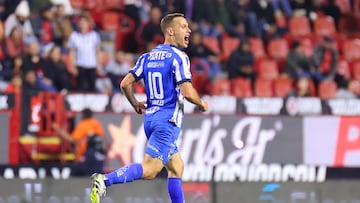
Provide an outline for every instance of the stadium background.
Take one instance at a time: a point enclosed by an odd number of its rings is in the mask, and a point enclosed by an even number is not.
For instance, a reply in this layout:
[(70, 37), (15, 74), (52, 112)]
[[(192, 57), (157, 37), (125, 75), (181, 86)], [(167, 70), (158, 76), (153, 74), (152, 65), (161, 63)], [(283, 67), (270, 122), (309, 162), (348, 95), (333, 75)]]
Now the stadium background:
[[(210, 112), (201, 115), (189, 102), (185, 105), (187, 113), (179, 145), (186, 164), (184, 179), (184, 187), (187, 203), (248, 203), (265, 202), (288, 203), (360, 203), (359, 185), (360, 171), (360, 104), (358, 89), (354, 98), (336, 98), (338, 87), (326, 86), (309, 97), (285, 97), (287, 93), (295, 88), (296, 81), (291, 81), (291, 88), (283, 90), (284, 84), (275, 85), (283, 70), (284, 58), (289, 50), (290, 42), (296, 38), (311, 42), (313, 47), (323, 36), (330, 36), (336, 40), (336, 46), (339, 53), (339, 65), (336, 71), (347, 76), (350, 81), (358, 81), (360, 52), (359, 39), (359, 1), (335, 0), (336, 5), (342, 12), (337, 25), (331, 18), (318, 11), (319, 19), (328, 19), (321, 28), (311, 27), (309, 32), (299, 37), (291, 26), (297, 17), (287, 16), (285, 10), (276, 14), (276, 26), (284, 30), (284, 34), (269, 41), (252, 36), (248, 38), (253, 44), (254, 54), (261, 54), (253, 66), (257, 66), (263, 60), (272, 60), (277, 68), (275, 72), (265, 73), (258, 72), (258, 78), (267, 77), (271, 82), (261, 88), (242, 89), (248, 85), (238, 85), (226, 77), (226, 70), (221, 73), (219, 79), (209, 81), (196, 87), (208, 87), (202, 95), (210, 104)], [(3, 90), (0, 95), (0, 144), (0, 203), (41, 202), (68, 203), (89, 202), (90, 182), (88, 177), (71, 177), (71, 165), (74, 158), (72, 146), (54, 133), (51, 124), (55, 122), (70, 130), (69, 118), (73, 123), (79, 120), (81, 110), (89, 107), (104, 126), (107, 138), (112, 141), (108, 150), (114, 150), (107, 159), (104, 171), (109, 171), (132, 161), (141, 161), (146, 140), (142, 131), (142, 117), (135, 114), (123, 95), (118, 92), (84, 92), (78, 91), (40, 92), (36, 95), (25, 92), (7, 92)], [(157, 4), (163, 9), (181, 10), (176, 1), (122, 1), (70, 0), (75, 19), (79, 11), (88, 11), (93, 18), (102, 39), (103, 64), (113, 59), (114, 50), (125, 50), (130, 64), (145, 48), (133, 38), (139, 30), (132, 26), (131, 7), (141, 5), (146, 14), (152, 3)], [(170, 202), (167, 196), (166, 183), (163, 172), (154, 182), (144, 181), (112, 187), (103, 202), (145, 203)], [(216, 51), (222, 61), (222, 65), (226, 64), (226, 58), (241, 40), (223, 33), (220, 38), (207, 37), (203, 42)], [(12, 1), (1, 1), (0, 5), (9, 10)], [(139, 98), (143, 98), (141, 83), (136, 88)], [(36, 1), (29, 1), (32, 11), (36, 13)], [(64, 51), (63, 58), (68, 65), (73, 66)], [(122, 140), (132, 138), (134, 143), (124, 145)], [(141, 22), (145, 23), (148, 16), (144, 15)], [(325, 5), (328, 1), (313, 1)], [(316, 24), (314, 20), (308, 18), (309, 22)]]

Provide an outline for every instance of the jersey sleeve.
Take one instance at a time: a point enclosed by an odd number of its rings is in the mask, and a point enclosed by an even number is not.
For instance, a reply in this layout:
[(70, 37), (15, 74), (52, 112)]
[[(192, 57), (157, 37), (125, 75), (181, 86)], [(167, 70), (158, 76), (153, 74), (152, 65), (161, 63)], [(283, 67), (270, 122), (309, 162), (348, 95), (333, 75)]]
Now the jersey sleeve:
[(134, 76), (136, 80), (139, 80), (143, 78), (144, 65), (146, 57), (146, 54), (144, 54), (140, 56), (137, 61), (135, 65), (130, 71)]
[(173, 65), (175, 68), (175, 73), (176, 83), (179, 84), (183, 83), (188, 81), (191, 82), (191, 78), (190, 65), (190, 61), (188, 57), (185, 53), (181, 52), (183, 53), (178, 54), (178, 57), (174, 57), (173, 64)]

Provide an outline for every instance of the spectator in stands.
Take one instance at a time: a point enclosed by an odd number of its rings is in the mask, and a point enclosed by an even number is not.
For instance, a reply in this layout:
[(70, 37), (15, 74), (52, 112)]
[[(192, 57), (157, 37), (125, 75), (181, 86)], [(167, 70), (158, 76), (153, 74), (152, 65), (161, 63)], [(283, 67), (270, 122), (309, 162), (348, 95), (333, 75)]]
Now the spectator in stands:
[(232, 21), (233, 26), (228, 27), (227, 32), (230, 36), (232, 36), (236, 37), (240, 39), (240, 41), (244, 41), (247, 40), (247, 36), (250, 36), (249, 29), (249, 23), (248, 12), (250, 11), (249, 4), (246, 0), (238, 0), (240, 1), (233, 2), (232, 6), (234, 7), (236, 11), (235, 10), (234, 15)]
[(28, 41), (33, 41), (35, 37), (33, 29), (31, 23), (29, 19), (30, 13), (29, 5), (28, 5), (27, 1), (24, 0), (20, 2), (20, 3), (16, 8), (14, 13), (8, 16), (8, 17), (5, 22), (5, 36), (9, 38), (10, 34), (14, 27), (19, 27), (22, 32), (23, 40), (27, 42)]
[(218, 30), (222, 33), (230, 29), (235, 29), (233, 28), (235, 13), (236, 13), (235, 8), (232, 3), (233, 2), (222, 0), (210, 0), (209, 4), (210, 22), (217, 27)]
[(310, 86), (311, 78), (310, 78), (306, 76), (301, 76), (296, 82), (296, 88), (287, 95), (287, 97), (291, 97), (289, 96), (296, 97), (309, 97), (313, 96), (311, 91)]
[(28, 96), (29, 95), (35, 95), (39, 93), (42, 90), (37, 81), (36, 74), (37, 73), (33, 70), (27, 70), (25, 73), (23, 83), (23, 92), (26, 92)]
[(330, 16), (334, 19), (335, 25), (338, 30), (339, 26), (339, 21), (341, 17), (341, 12), (340, 8), (336, 5), (335, 0), (328, 0), (321, 8), (321, 10), (325, 15)]
[(338, 58), (338, 53), (336, 49), (334, 47), (334, 39), (331, 37), (324, 37), (324, 38), (320, 43), (320, 44), (315, 47), (314, 50), (312, 59), (313, 65), (316, 69), (317, 75), (315, 75), (316, 82), (320, 81), (324, 79), (334, 79), (334, 78), (336, 71), (337, 64)]
[(159, 7), (152, 7), (150, 11), (150, 20), (138, 28), (137, 32), (137, 42), (140, 47), (140, 50), (149, 50), (154, 47), (155, 44), (159, 44), (157, 43), (163, 41), (163, 37), (160, 25), (159, 24), (162, 15), (161, 11)]
[(242, 42), (241, 42), (237, 49), (232, 52), (228, 61), (227, 64), (228, 75), (229, 79), (233, 79), (239, 77), (245, 78), (251, 80), (252, 84), (254, 84), (256, 73), (255, 75), (254, 64), (254, 57), (250, 49), (250, 45), (248, 41), (244, 41)]
[(6, 4), (5, 0), (1, 0), (3, 1), (0, 1), (0, 19), (2, 22), (5, 21), (6, 17)]
[(166, 13), (167, 11), (168, 3), (167, 1), (151, 0), (147, 0), (151, 5), (152, 7), (156, 7), (160, 9), (161, 13)]
[(44, 74), (45, 77), (50, 79), (52, 82), (55, 88), (59, 91), (64, 91), (73, 90), (72, 83), (72, 76), (70, 72), (68, 70), (65, 64), (62, 60), (61, 55), (61, 48), (58, 46), (54, 46), (50, 49), (49, 53), (49, 57), (44, 61), (44, 65), (45, 69)]
[(97, 72), (100, 76), (102, 72), (102, 66), (100, 58), (100, 43), (101, 43), (99, 34), (90, 27), (90, 22), (88, 18), (82, 15), (79, 19), (78, 23), (79, 31), (74, 31), (70, 36), (69, 40), (70, 56), (72, 61), (76, 64), (78, 73), (77, 78), (77, 85), (80, 91), (88, 91), (92, 92), (96, 91), (95, 84), (96, 76)]
[(44, 63), (44, 59), (40, 56), (40, 46), (38, 42), (36, 41), (32, 41), (28, 46), (28, 54), (24, 57), (23, 66), (23, 70), (24, 72), (33, 71), (36, 73), (37, 82), (41, 89), (45, 91), (55, 92), (56, 88), (53, 86), (53, 82), (50, 78), (45, 75), (46, 68)]
[(144, 2), (143, 0), (133, 0), (131, 1), (124, 1), (124, 11), (123, 11), (125, 15), (130, 17), (134, 22), (136, 26), (139, 26), (141, 22), (141, 17), (140, 15), (142, 11), (141, 9), (144, 9), (141, 7), (145, 7)]
[(344, 77), (340, 75), (336, 75), (335, 78), (338, 88), (338, 90), (336, 94), (336, 98), (347, 98), (345, 99), (352, 98), (357, 98), (356, 91), (358, 81), (352, 81), (348, 80)]
[(19, 57), (19, 58), (23, 56), (24, 53), (25, 55), (25, 45), (23, 41), (20, 29), (16, 27), (14, 27), (10, 35), (10, 36), (5, 39), (4, 49), (5, 53), (5, 58), (3, 61), (3, 69), (1, 70), (3, 78), (4, 79), (8, 81), (11, 78), (14, 71), (13, 66), (14, 68), (14, 59)]
[(131, 67), (130, 63), (126, 60), (126, 56), (124, 52), (120, 50), (118, 50), (115, 54), (114, 58), (109, 61), (105, 66), (104, 70), (107, 77), (110, 78), (112, 85), (117, 91), (119, 88), (118, 89), (120, 82), (124, 76), (128, 73), (131, 68)]
[(29, 4), (31, 12), (37, 14), (42, 13), (40, 12), (44, 9), (43, 8), (50, 6), (48, 5), (51, 5), (50, 0), (29, 0)]
[(43, 60), (40, 56), (40, 46), (38, 42), (36, 41), (32, 41), (34, 42), (28, 43), (26, 49), (27, 49), (27, 53), (24, 57), (23, 71), (26, 72), (29, 70), (32, 70), (38, 72), (42, 72), (44, 68)]
[(271, 2), (275, 10), (276, 14), (277, 15), (278, 15), (283, 12), (284, 12), (284, 13), (287, 17), (291, 17), (293, 14), (293, 13), (289, 0), (271, 0)]
[[(191, 25), (193, 30), (198, 29), (202, 32), (200, 33), (204, 36), (214, 37), (219, 39), (223, 33), (223, 26), (220, 25), (216, 26), (216, 22), (214, 21), (213, 16), (209, 10), (213, 10), (216, 6), (217, 5), (213, 5), (217, 2), (214, 0), (209, 1), (205, 0), (198, 0), (193, 2), (193, 10), (192, 14), (193, 22)], [(192, 26), (197, 26), (195, 27)]]
[(12, 78), (10, 82), (6, 88), (5, 91), (5, 93), (20, 93), (22, 88), (22, 82), (23, 84), (22, 78), (20, 74), (14, 74), (12, 77)]
[(53, 5), (63, 5), (64, 10), (64, 14), (68, 16), (71, 15), (75, 14), (74, 13), (74, 9), (73, 9), (71, 4), (71, 0), (50, 0)]
[(208, 12), (209, 8), (208, 1), (206, 0), (194, 0), (192, 3), (191, 14), (191, 18), (192, 22), (200, 23), (202, 21), (209, 20), (210, 18), (210, 16)]
[(255, 1), (251, 1), (251, 12), (249, 13), (250, 27), (252, 35), (262, 38), (263, 38), (265, 42), (267, 37), (268, 39), (268, 36), (272, 37), (276, 34), (277, 30), (275, 18), (275, 10), (271, 3), (267, 0), (253, 0)]
[(185, 14), (186, 18), (189, 19), (191, 18), (191, 11), (192, 5), (194, 0), (188, 0), (186, 1), (182, 0), (171, 0), (173, 1), (168, 1), (168, 6), (167, 13), (171, 13), (176, 12)]
[(313, 4), (312, 0), (290, 0), (290, 4), (293, 11), (293, 15), (296, 16), (305, 16), (303, 15), (310, 17), (308, 16), (313, 15), (312, 13), (313, 8)]
[(115, 89), (111, 82), (110, 78), (106, 77), (107, 76), (102, 76), (97, 78), (95, 83), (96, 89), (99, 92), (105, 94), (110, 95), (112, 94), (114, 89)]
[(60, 136), (66, 140), (76, 145), (76, 151), (75, 149), (76, 157), (76, 161), (79, 162), (83, 162), (84, 160), (84, 156), (87, 150), (87, 145), (88, 137), (91, 136), (99, 136), (103, 138), (104, 136), (104, 131), (102, 123), (97, 119), (93, 117), (93, 113), (89, 108), (85, 108), (82, 112), (82, 117), (81, 121), (77, 124), (71, 134), (70, 134), (64, 129), (62, 127), (55, 123), (53, 124), (53, 128), (58, 134)]
[(6, 0), (1, 0), (3, 3), (4, 8), (5, 6), (5, 11), (4, 11), (2, 20), (5, 21), (7, 17), (11, 15), (13, 12), (14, 14), (14, 12), (16, 8), (22, 0), (10, 0), (12, 1)]
[(70, 36), (73, 31), (73, 29), (70, 17), (65, 13), (65, 9), (63, 4), (59, 4), (55, 5), (55, 12), (53, 30), (53, 40), (57, 45), (66, 47), (68, 44), (68, 40)]
[(51, 43), (53, 40), (52, 34), (54, 22), (54, 12), (52, 8), (52, 5), (49, 4), (42, 8), (41, 7), (40, 13), (39, 15), (35, 15), (32, 19), (32, 24), (36, 35), (42, 45), (44, 44)]
[(295, 42), (292, 42), (290, 50), (286, 58), (286, 62), (285, 66), (286, 72), (293, 80), (296, 80), (302, 76), (312, 76), (313, 74), (317, 74), (315, 73), (315, 69), (316, 68), (312, 67), (310, 59), (306, 57), (298, 41), (293, 41)]
[[(22, 70), (23, 62), (22, 56), (21, 58), (20, 56), (15, 58), (14, 59), (7, 63), (7, 65), (2, 65), (2, 70), (0, 70), (0, 78), (3, 82), (7, 82), (6, 83), (10, 81), (14, 74), (18, 74), (22, 75), (23, 74)], [(4, 64), (7, 62), (7, 61), (4, 61)]]
[(21, 56), (17, 56), (19, 57), (14, 58), (13, 62), (12, 75), (17, 74), (23, 75), (24, 74), (23, 71), (23, 58)]
[(11, 60), (19, 56), (23, 56), (21, 55), (25, 54), (25, 44), (22, 38), (22, 34), (21, 30), (17, 27), (14, 27), (11, 31), (9, 37), (8, 36), (5, 40), (5, 52), (6, 58)]
[(202, 44), (203, 39), (202, 35), (200, 31), (196, 31), (191, 34), (191, 40), (189, 45), (186, 51), (190, 59), (194, 59), (196, 58), (200, 60), (204, 63), (209, 67), (208, 73), (208, 77), (210, 80), (214, 80), (222, 71), (221, 65), (220, 63), (220, 59), (217, 55), (217, 54)]

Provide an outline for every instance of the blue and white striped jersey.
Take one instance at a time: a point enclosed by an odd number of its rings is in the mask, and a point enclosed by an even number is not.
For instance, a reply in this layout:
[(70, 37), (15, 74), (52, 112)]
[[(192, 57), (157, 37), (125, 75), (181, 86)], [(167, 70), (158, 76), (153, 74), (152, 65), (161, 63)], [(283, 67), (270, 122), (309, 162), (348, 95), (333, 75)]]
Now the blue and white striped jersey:
[(75, 32), (75, 31), (70, 35), (69, 42), (69, 48), (74, 49), (76, 52), (76, 65), (85, 68), (96, 68), (97, 66), (96, 48), (97, 48), (98, 45), (99, 47), (101, 42), (99, 34), (95, 31), (91, 31), (85, 34), (81, 34), (80, 32)]
[(145, 115), (145, 120), (167, 120), (174, 123), (179, 127), (181, 126), (183, 115), (183, 106), (184, 98), (181, 94), (179, 87), (180, 84), (186, 81), (191, 81), (190, 62), (188, 56), (181, 50), (173, 46), (166, 44), (160, 44), (151, 51), (140, 56), (134, 68), (130, 72), (134, 75), (137, 80), (143, 79), (145, 86), (147, 98), (147, 109)]

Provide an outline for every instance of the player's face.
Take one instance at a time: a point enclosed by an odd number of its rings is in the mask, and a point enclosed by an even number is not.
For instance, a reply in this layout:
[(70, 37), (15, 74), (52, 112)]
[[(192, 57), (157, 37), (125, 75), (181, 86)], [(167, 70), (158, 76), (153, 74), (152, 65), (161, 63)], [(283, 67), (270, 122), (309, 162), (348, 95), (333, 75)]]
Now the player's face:
[(182, 48), (187, 48), (189, 44), (189, 39), (191, 31), (188, 24), (186, 19), (182, 17), (178, 17), (173, 20), (173, 25), (175, 41), (177, 47)]

